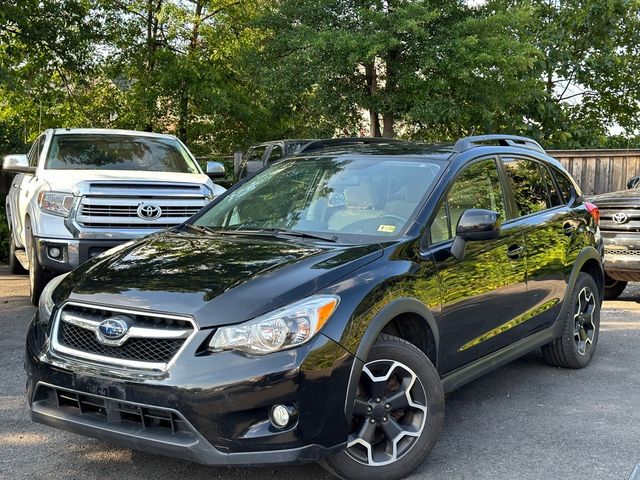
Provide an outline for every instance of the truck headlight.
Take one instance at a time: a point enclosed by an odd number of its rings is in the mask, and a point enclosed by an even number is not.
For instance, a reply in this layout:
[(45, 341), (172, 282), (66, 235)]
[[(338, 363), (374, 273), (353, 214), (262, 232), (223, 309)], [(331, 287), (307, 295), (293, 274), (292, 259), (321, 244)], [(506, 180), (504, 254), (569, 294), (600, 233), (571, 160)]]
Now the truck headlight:
[(43, 290), (39, 299), (39, 317), (41, 321), (46, 322), (50, 319), (53, 309), (55, 305), (52, 299), (52, 294), (55, 289), (66, 277), (70, 272), (68, 272), (54, 278), (47, 284)]
[(72, 194), (57, 192), (45, 191), (41, 191), (38, 196), (38, 205), (44, 212), (59, 216), (67, 217), (69, 214), (73, 205), (74, 197)]
[(332, 295), (316, 295), (294, 303), (241, 324), (219, 328), (212, 338), (209, 345), (212, 350), (238, 350), (253, 354), (265, 354), (301, 345), (310, 340), (322, 327), (334, 312), (339, 302), (339, 297)]

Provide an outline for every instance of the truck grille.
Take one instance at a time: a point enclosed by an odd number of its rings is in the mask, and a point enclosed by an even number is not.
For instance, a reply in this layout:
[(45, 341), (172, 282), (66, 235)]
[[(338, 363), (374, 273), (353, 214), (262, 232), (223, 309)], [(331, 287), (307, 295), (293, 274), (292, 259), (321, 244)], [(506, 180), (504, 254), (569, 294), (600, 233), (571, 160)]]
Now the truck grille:
[(88, 193), (82, 197), (76, 214), (76, 221), (80, 227), (106, 229), (111, 228), (146, 229), (156, 229), (169, 228), (182, 223), (199, 211), (209, 200), (206, 187), (198, 185), (144, 182), (134, 183), (97, 183), (91, 183)]
[(609, 249), (605, 248), (605, 255), (621, 255), (636, 256), (640, 256), (640, 250), (626, 249)]
[(604, 232), (608, 231), (617, 232), (640, 232), (640, 208), (630, 208), (627, 206), (615, 207), (610, 206), (600, 208), (600, 229)]
[[(102, 363), (149, 369), (157, 369), (164, 370), (195, 331), (193, 323), (187, 318), (150, 314), (114, 309), (115, 310), (75, 304), (66, 304), (56, 316), (53, 335), (53, 349), (63, 354)], [(126, 333), (118, 338), (105, 337), (99, 328), (102, 321), (118, 319), (127, 325)]]

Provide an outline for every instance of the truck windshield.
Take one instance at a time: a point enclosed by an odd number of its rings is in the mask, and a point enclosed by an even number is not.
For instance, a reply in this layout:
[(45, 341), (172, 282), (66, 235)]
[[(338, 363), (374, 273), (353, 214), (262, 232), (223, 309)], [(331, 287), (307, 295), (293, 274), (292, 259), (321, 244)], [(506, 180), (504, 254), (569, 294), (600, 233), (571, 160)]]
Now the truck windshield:
[(275, 164), (244, 183), (205, 212), (193, 224), (204, 227), (211, 233), (249, 232), (253, 231), (302, 232), (321, 234), (337, 240), (373, 242), (399, 236), (410, 218), (434, 183), (441, 169), (441, 163), (427, 159), (354, 156), (333, 158), (292, 159)]
[(76, 170), (81, 169), (126, 170), (155, 171), (181, 173), (200, 173), (198, 168), (180, 143), (175, 139), (128, 135), (106, 134), (68, 134), (54, 136), (45, 166), (46, 169)]

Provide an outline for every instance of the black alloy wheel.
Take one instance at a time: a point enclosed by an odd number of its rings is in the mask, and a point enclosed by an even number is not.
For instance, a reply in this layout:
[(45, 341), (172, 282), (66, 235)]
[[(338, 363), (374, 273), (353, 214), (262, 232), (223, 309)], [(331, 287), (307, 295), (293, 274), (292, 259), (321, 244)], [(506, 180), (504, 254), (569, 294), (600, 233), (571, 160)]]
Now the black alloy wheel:
[(442, 427), (444, 414), (444, 395), (438, 373), (428, 357), (413, 345), (399, 338), (382, 334), (372, 348), (358, 381), (347, 445), (344, 451), (320, 462), (325, 468), (338, 477), (347, 480), (370, 480), (374, 478), (393, 480), (404, 478), (420, 465), (433, 447)]

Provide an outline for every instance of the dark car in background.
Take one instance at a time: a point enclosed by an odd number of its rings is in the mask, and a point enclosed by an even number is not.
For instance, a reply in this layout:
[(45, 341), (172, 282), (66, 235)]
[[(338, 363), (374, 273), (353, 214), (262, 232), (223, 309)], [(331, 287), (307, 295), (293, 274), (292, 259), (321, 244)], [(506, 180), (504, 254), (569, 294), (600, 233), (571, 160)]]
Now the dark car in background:
[(312, 152), (327, 148), (346, 147), (346, 148), (361, 145), (381, 144), (398, 143), (398, 140), (383, 138), (361, 137), (346, 137), (344, 138), (316, 139), (286, 139), (267, 142), (251, 146), (243, 157), (242, 161), (236, 172), (235, 181), (238, 181), (254, 174), (266, 166), (270, 165), (277, 161), (290, 156), (300, 154), (309, 154)]
[(597, 208), (586, 202), (565, 169), (531, 139), (501, 135), (464, 138), (450, 148), (401, 143), (327, 148), (280, 161), (235, 186), (181, 226), (125, 244), (94, 258), (48, 285), (29, 329), (26, 345), (27, 395), (34, 421), (146, 451), (175, 456), (206, 464), (257, 465), (315, 461), (343, 479), (401, 479), (426, 459), (443, 426), (446, 393), (539, 347), (551, 366), (585, 368), (596, 351), (604, 280)]
[(601, 218), (601, 230), (605, 247), (605, 299), (614, 299), (620, 296), (626, 287), (629, 281), (640, 281), (640, 176), (630, 178), (627, 184), (628, 189), (604, 194), (593, 197), (591, 201), (599, 207)]

